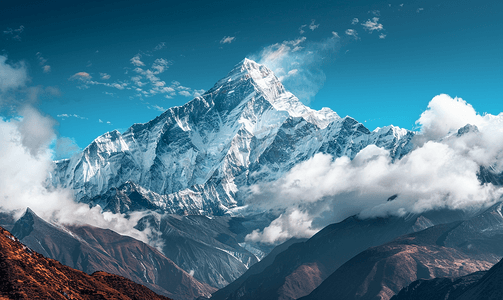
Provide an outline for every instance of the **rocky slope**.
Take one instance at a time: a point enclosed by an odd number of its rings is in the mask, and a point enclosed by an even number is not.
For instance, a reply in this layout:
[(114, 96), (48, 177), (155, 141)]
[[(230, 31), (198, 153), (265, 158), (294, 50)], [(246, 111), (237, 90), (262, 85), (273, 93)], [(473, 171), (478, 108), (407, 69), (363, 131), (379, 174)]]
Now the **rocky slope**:
[(7, 299), (101, 299), (150, 299), (155, 300), (170, 299), (166, 297), (158, 295), (145, 287), (123, 277), (101, 272), (90, 275), (66, 266), (54, 260), (45, 257), (22, 244), (9, 232), (0, 227), (0, 274), (0, 299)]
[(474, 273), (458, 278), (439, 278), (428, 280), (418, 280), (401, 290), (398, 294), (392, 297), (391, 300), (417, 300), (421, 299), (442, 300), (494, 300), (503, 298), (503, 285), (501, 284), (503, 280), (503, 259), (487, 271)]
[(123, 276), (148, 287), (158, 293), (177, 299), (193, 299), (201, 296), (208, 297), (215, 289), (203, 283), (199, 282), (180, 268), (156, 249), (142, 242), (129, 237), (120, 235), (108, 229), (102, 229), (88, 225), (76, 226), (62, 226), (49, 223), (41, 219), (31, 210), (27, 209), (26, 213), (15, 223), (12, 229), (13, 235), (29, 247), (47, 257), (55, 259), (68, 266), (91, 274), (97, 271), (102, 271)]
[(446, 223), (470, 217), (459, 211), (434, 211), (419, 215), (409, 215), (402, 217), (392, 217), (372, 219), (361, 219), (357, 217), (351, 217), (339, 223), (329, 225), (305, 242), (294, 244), (276, 256), (272, 264), (267, 267), (261, 272), (250, 276), (232, 291), (226, 291), (227, 296), (219, 299), (296, 299), (309, 294), (338, 268), (354, 256), (370, 247), (379, 245), (390, 241), (404, 234), (419, 231), (437, 224)]
[(234, 281), (265, 255), (260, 249), (254, 248), (252, 244), (244, 243), (244, 236), (256, 228), (262, 228), (270, 223), (271, 219), (263, 215), (243, 217), (217, 216), (212, 217), (197, 215), (182, 216), (153, 214), (140, 220), (137, 228), (141, 230), (147, 226), (159, 233), (158, 239), (163, 243), (162, 252), (187, 272), (191, 273), (196, 279), (217, 288), (221, 288)]
[[(460, 277), (478, 271), (487, 270), (503, 257), (503, 228), (502, 203), (498, 203), (481, 214), (464, 221), (435, 226), (422, 231), (401, 237), (389, 243), (368, 249), (353, 258), (339, 268), (308, 296), (301, 300), (329, 299), (336, 295), (338, 299), (368, 299), (389, 299), (412, 282), (420, 278), (427, 279), (439, 277)], [(446, 283), (436, 282), (441, 285)]]
[(288, 92), (269, 69), (246, 58), (206, 93), (182, 106), (171, 108), (150, 122), (143, 124), (135, 124), (123, 133), (113, 131), (100, 136), (81, 152), (70, 159), (56, 162), (56, 169), (52, 177), (52, 184), (73, 189), (78, 200), (94, 205), (99, 204), (107, 210), (126, 212), (131, 210), (152, 209), (177, 214), (195, 214), (220, 215), (239, 205), (246, 195), (245, 187), (261, 181), (270, 181), (276, 179), (297, 164), (320, 152), (338, 156), (346, 155), (352, 158), (367, 145), (374, 144), (389, 150), (394, 158), (401, 157), (411, 149), (410, 141), (414, 134), (406, 130), (391, 126), (377, 129), (372, 132), (350, 117), (341, 118), (327, 107), (317, 112), (305, 106), (292, 94)]

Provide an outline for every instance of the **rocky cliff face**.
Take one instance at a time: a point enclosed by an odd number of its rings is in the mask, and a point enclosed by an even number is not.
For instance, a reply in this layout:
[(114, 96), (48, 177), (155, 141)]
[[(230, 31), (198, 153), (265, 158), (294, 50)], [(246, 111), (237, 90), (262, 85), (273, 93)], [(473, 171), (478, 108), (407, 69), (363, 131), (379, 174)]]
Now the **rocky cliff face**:
[[(100, 205), (111, 210), (125, 211), (147, 208), (172, 213), (220, 215), (239, 205), (246, 196), (243, 187), (259, 182), (275, 180), (298, 163), (310, 158), (316, 153), (328, 153), (337, 157), (345, 155), (353, 158), (361, 149), (371, 144), (390, 150), (393, 157), (398, 158), (410, 151), (413, 132), (391, 126), (377, 129), (372, 132), (350, 117), (341, 118), (327, 107), (317, 112), (305, 106), (292, 94), (288, 92), (269, 69), (246, 58), (206, 93), (182, 106), (171, 108), (150, 122), (143, 124), (135, 124), (123, 133), (113, 131), (100, 136), (80, 153), (71, 159), (58, 161), (52, 179), (52, 184), (73, 189), (78, 200)], [(139, 204), (129, 205), (116, 204), (125, 184), (133, 187), (146, 200)]]

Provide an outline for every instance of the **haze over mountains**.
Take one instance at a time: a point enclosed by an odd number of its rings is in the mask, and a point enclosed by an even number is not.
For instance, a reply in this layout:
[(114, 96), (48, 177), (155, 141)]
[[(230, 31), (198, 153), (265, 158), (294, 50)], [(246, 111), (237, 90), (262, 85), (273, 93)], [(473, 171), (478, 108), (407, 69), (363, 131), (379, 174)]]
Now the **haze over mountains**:
[[(211, 89), (182, 106), (171, 108), (150, 122), (134, 125), (122, 133), (115, 131), (105, 133), (70, 159), (56, 161), (50, 177), (40, 176), (37, 180), (49, 186), (44, 195), (65, 196), (65, 203), (56, 201), (41, 215), (52, 222), (45, 222), (29, 209), (14, 225), (7, 215), (3, 220), (12, 226), (13, 234), (32, 249), (87, 273), (102, 270), (127, 277), (159, 293), (178, 299), (191, 299), (213, 295), (214, 299), (321, 299), (347, 289), (347, 299), (370, 299), (377, 295), (389, 298), (415, 279), (449, 275), (458, 276), (490, 268), (503, 254), (494, 242), (499, 238), (501, 205), (484, 214), (485, 209), (500, 200), (503, 190), (503, 144), (495, 141), (503, 137), (503, 116), (479, 115), (463, 100), (443, 95), (435, 97), (419, 120), (422, 132), (414, 132), (392, 126), (370, 130), (350, 117), (342, 118), (330, 109), (312, 110), (284, 88), (271, 70), (246, 58)], [(397, 272), (380, 277), (376, 275), (383, 264)], [(88, 222), (141, 238), (143, 242), (110, 230), (89, 226)], [(25, 209), (25, 200), (2, 209), (7, 211)], [(411, 267), (396, 266), (397, 257), (407, 259)], [(70, 191), (78, 204), (68, 202)], [(435, 270), (434, 259), (444, 260)], [(495, 234), (478, 238), (482, 232)], [(398, 281), (396, 274), (407, 274)], [(352, 268), (359, 271), (351, 276)]]

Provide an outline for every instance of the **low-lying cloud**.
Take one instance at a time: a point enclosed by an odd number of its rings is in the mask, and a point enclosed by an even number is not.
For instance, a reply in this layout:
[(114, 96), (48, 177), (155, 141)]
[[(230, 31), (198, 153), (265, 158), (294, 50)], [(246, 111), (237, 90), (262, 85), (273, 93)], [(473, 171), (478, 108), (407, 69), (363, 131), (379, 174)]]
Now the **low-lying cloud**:
[[(503, 188), (489, 183), (481, 183), (478, 176), (481, 166), (491, 168), (500, 174), (503, 170), (503, 113), (496, 116), (488, 114), (484, 115), (477, 114), (471, 105), (459, 98), (452, 98), (447, 95), (441, 95), (432, 99), (428, 106), (417, 122), (422, 128), (414, 140), (416, 148), (401, 159), (393, 161), (389, 152), (374, 145), (367, 146), (352, 161), (347, 157), (335, 158), (329, 155), (319, 154), (295, 167), (280, 179), (274, 182), (252, 186), (253, 196), (247, 201), (250, 206), (281, 211), (285, 212), (262, 231), (256, 231), (246, 237), (254, 242), (277, 243), (292, 237), (305, 237), (331, 223), (340, 221), (352, 215), (358, 214), (363, 217), (370, 217), (392, 215), (403, 215), (410, 212), (415, 213), (444, 208), (455, 209), (477, 209), (498, 201), (503, 193)], [(397, 195), (393, 201), (387, 201), (392, 195)], [(458, 130), (468, 124), (472, 125), (458, 132)]]
[(150, 234), (149, 230), (141, 232), (133, 228), (143, 215), (139, 213), (134, 213), (128, 216), (106, 212), (102, 213), (99, 206), (91, 208), (87, 205), (75, 203), (72, 190), (48, 187), (49, 176), (54, 166), (52, 159), (54, 154), (50, 147), (51, 143), (55, 143), (57, 136), (53, 128), (57, 122), (49, 116), (44, 116), (33, 104), (35, 103), (29, 96), (26, 101), (22, 99), (11, 100), (20, 95), (25, 95), (30, 93), (20, 89), (27, 89), (28, 75), (23, 64), (8, 64), (5, 57), (0, 56), (0, 75), (6, 69), (12, 76), (8, 81), (0, 80), (0, 107), (7, 105), (12, 107), (10, 118), (0, 118), (0, 211), (14, 214), (16, 218), (20, 217), (28, 206), (45, 220), (65, 224), (88, 224), (113, 230), (147, 242)]

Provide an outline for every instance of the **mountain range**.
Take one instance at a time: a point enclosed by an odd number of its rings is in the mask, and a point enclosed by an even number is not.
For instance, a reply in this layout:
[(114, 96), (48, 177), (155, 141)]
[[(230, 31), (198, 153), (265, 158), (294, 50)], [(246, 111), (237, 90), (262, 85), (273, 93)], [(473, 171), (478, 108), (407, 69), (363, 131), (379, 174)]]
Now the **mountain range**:
[(108, 132), (97, 138), (81, 152), (68, 159), (57, 161), (52, 180), (54, 185), (72, 189), (78, 201), (100, 206), (106, 210), (120, 212), (148, 209), (175, 214), (189, 214), (222, 215), (242, 204), (247, 195), (246, 187), (259, 182), (267, 182), (277, 179), (294, 166), (318, 153), (330, 154), (336, 157), (345, 156), (352, 158), (361, 150), (371, 144), (390, 150), (393, 158), (400, 158), (412, 149), (411, 140), (415, 133), (392, 126), (370, 131), (351, 117), (342, 118), (328, 108), (317, 111), (306, 106), (292, 94), (286, 90), (270, 69), (246, 58), (207, 92), (182, 106), (170, 108), (152, 121), (142, 124), (135, 124), (123, 133), (116, 131)]
[[(319, 153), (352, 159), (365, 147), (372, 145), (388, 150), (392, 161), (400, 160), (415, 148), (415, 132), (391, 126), (369, 130), (350, 116), (342, 117), (327, 107), (317, 111), (306, 106), (285, 88), (270, 69), (246, 58), (205, 93), (181, 106), (171, 108), (147, 123), (133, 125), (122, 133), (116, 130), (101, 135), (82, 151), (67, 159), (56, 161), (50, 184), (59, 188), (72, 189), (77, 201), (102, 210), (125, 215), (138, 211), (144, 214), (135, 228), (141, 231), (149, 229), (158, 249), (111, 231), (86, 225), (64, 225), (45, 222), (29, 210), (12, 227), (13, 234), (36, 251), (88, 273), (101, 270), (120, 275), (142, 284), (156, 292), (177, 299), (193, 299), (199, 297), (217, 299), (332, 299), (335, 293), (340, 299), (388, 299), (416, 279), (443, 276), (464, 276), (475, 271), (487, 270), (503, 256), (498, 245), (501, 205), (486, 212), (443, 209), (366, 219), (356, 215), (325, 227), (309, 239), (292, 239), (277, 247), (244, 239), (249, 234), (267, 226), (282, 212), (252, 209), (247, 204), (252, 185), (276, 181), (298, 165)], [(503, 175), (488, 167), (481, 166), (478, 175), (481, 184), (502, 185)], [(478, 131), (475, 126), (469, 125), (458, 129), (457, 136)], [(1, 224), (14, 221), (7, 215), (0, 215)], [(398, 196), (390, 195), (389, 202)]]

